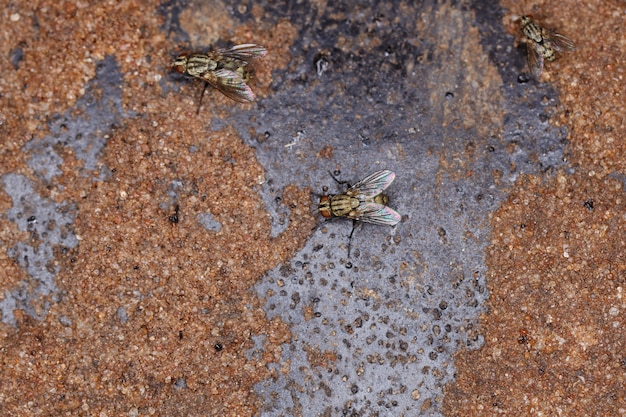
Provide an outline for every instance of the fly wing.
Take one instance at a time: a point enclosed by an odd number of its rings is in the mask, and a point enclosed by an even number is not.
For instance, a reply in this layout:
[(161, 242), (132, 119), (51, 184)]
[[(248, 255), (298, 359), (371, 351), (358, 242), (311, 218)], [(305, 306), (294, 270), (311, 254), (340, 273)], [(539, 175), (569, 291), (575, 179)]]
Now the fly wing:
[(401, 215), (394, 210), (385, 205), (376, 203), (366, 202), (360, 204), (358, 208), (359, 215), (355, 220), (373, 224), (394, 226), (401, 221)]
[(543, 68), (544, 62), (543, 52), (541, 49), (544, 47), (534, 42), (527, 43), (528, 66), (530, 71), (538, 78), (541, 74)]
[(210, 71), (202, 75), (201, 78), (210, 84), (232, 100), (243, 103), (251, 102), (255, 100), (255, 96), (251, 89), (237, 73), (226, 69), (221, 69), (216, 71)]
[(232, 58), (248, 62), (254, 59), (263, 57), (267, 54), (267, 50), (263, 47), (255, 44), (241, 44), (228, 49), (221, 49), (217, 52), (225, 57)]
[(575, 49), (575, 45), (573, 41), (567, 37), (558, 33), (552, 32), (549, 38), (549, 42), (552, 48), (558, 52), (565, 51), (571, 51)]
[(345, 193), (354, 196), (358, 196), (360, 200), (372, 198), (383, 192), (395, 179), (395, 173), (389, 170), (380, 170), (364, 178), (348, 189)]

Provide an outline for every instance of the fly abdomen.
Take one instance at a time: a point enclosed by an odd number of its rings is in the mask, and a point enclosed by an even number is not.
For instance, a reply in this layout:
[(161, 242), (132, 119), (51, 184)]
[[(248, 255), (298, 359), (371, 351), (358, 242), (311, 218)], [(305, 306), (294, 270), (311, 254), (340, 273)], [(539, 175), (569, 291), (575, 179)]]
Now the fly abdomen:
[(389, 197), (385, 194), (379, 194), (373, 198), (373, 201), (378, 204), (387, 205), (389, 201)]

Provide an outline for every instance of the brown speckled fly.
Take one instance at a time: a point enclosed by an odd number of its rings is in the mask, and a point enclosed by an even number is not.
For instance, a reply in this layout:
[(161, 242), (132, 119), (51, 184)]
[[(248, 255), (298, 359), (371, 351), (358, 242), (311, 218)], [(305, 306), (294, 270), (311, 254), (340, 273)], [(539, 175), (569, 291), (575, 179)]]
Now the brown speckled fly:
[(552, 30), (546, 29), (539, 26), (535, 23), (530, 16), (521, 16), (521, 26), (522, 32), (526, 38), (529, 70), (538, 78), (543, 70), (544, 60), (553, 61), (556, 59), (556, 52), (571, 51), (575, 49), (574, 43), (571, 39)]
[(177, 72), (203, 80), (233, 100), (244, 103), (255, 101), (255, 95), (247, 84), (250, 78), (250, 73), (248, 65), (252, 60), (265, 56), (267, 51), (264, 47), (254, 44), (240, 44), (227, 49), (222, 49), (205, 53), (183, 53), (176, 58), (172, 66)]
[[(340, 217), (354, 220), (353, 228), (349, 238), (351, 240), (356, 222), (363, 222), (381, 225), (395, 226), (401, 219), (401, 215), (394, 210), (387, 206), (389, 200), (388, 196), (381, 193), (395, 180), (395, 173), (389, 170), (382, 170), (373, 173), (348, 188), (341, 194), (325, 195), (320, 198), (318, 210), (321, 215), (326, 218)], [(346, 183), (338, 180), (330, 175), (339, 184)], [(348, 257), (350, 253), (350, 242), (348, 248)]]

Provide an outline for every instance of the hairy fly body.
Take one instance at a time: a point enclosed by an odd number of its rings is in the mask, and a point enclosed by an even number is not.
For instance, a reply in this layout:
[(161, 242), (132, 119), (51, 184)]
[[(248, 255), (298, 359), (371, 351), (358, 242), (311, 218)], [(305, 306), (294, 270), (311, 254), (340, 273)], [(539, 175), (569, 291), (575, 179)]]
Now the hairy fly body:
[(575, 49), (574, 43), (571, 39), (552, 30), (543, 28), (536, 24), (530, 16), (521, 16), (521, 29), (526, 41), (529, 70), (538, 78), (543, 70), (544, 60), (553, 61), (557, 58), (556, 52), (571, 51)]
[[(356, 222), (362, 222), (383, 225), (394, 226), (401, 221), (401, 215), (394, 210), (387, 206), (389, 199), (383, 192), (395, 179), (395, 173), (389, 170), (382, 170), (369, 175), (352, 186), (350, 186), (341, 194), (332, 194), (321, 196), (318, 208), (319, 213), (326, 218), (332, 218), (337, 217), (351, 219), (354, 223), (349, 239), (351, 240)], [(350, 252), (349, 244), (348, 257)]]
[(235, 101), (244, 103), (255, 101), (255, 95), (247, 84), (250, 79), (250, 70), (247, 65), (253, 60), (265, 56), (267, 52), (265, 48), (255, 44), (242, 44), (226, 49), (222, 49), (205, 53), (183, 53), (174, 60), (172, 67), (178, 72), (201, 80), (210, 85)]

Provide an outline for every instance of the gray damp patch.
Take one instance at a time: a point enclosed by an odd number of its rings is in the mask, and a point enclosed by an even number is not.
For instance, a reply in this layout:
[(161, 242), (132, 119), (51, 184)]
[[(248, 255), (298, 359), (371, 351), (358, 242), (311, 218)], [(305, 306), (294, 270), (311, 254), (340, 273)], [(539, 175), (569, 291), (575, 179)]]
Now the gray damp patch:
[(29, 240), (17, 244), (7, 250), (7, 254), (16, 260), (20, 266), (29, 276), (28, 282), (21, 282), (18, 288), (5, 293), (5, 299), (0, 302), (0, 310), (2, 310), (2, 319), (4, 323), (15, 325), (15, 318), (13, 312), (18, 307), (34, 318), (43, 319), (47, 313), (49, 306), (47, 301), (42, 301), (44, 297), (56, 294), (58, 290), (54, 282), (59, 269), (54, 264), (54, 248), (66, 250), (77, 246), (78, 241), (71, 228), (76, 215), (75, 204), (60, 204), (42, 197), (36, 193), (29, 179), (19, 174), (8, 174), (1, 177), (5, 192), (12, 198), (13, 205), (6, 214), (8, 220), (16, 224), (19, 230), (29, 234)]
[(123, 83), (121, 71), (113, 56), (108, 56), (96, 65), (96, 76), (88, 83), (84, 96), (78, 100), (75, 106), (64, 114), (54, 116), (49, 126), (50, 134), (42, 139), (35, 139), (28, 141), (24, 147), (24, 151), (32, 154), (28, 161), (28, 165), (44, 182), (49, 182), (56, 176), (61, 174), (59, 167), (63, 161), (59, 153), (64, 148), (68, 148), (75, 154), (76, 158), (84, 163), (83, 169), (89, 171), (95, 170), (98, 165), (98, 158), (108, 139), (108, 132), (116, 126), (125, 115), (122, 106), (122, 92), (121, 87)]

